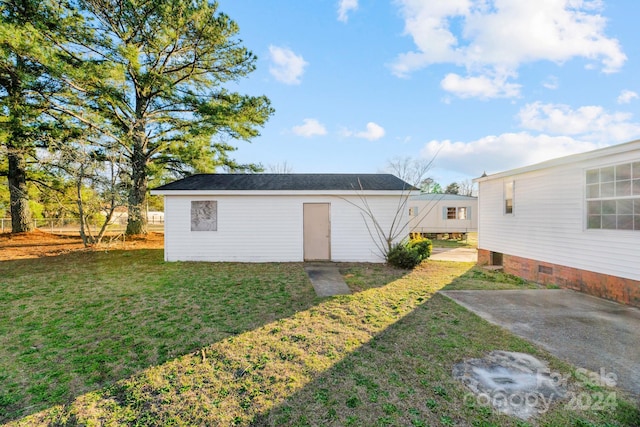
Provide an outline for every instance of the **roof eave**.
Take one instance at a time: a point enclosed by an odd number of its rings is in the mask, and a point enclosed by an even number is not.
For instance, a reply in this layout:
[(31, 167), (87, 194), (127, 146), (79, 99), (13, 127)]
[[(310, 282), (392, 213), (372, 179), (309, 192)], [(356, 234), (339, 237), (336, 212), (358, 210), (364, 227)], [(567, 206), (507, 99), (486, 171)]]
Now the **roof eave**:
[(610, 156), (619, 154), (634, 150), (640, 150), (640, 140), (636, 140), (625, 143), (606, 147), (586, 152), (566, 156), (553, 159), (527, 166), (513, 169), (473, 179), (474, 184), (487, 181), (530, 172), (545, 169), (556, 167), (575, 162), (583, 161), (605, 156)]
[(413, 190), (162, 190), (154, 189), (150, 191), (152, 195), (173, 196), (264, 196), (269, 195), (292, 196), (302, 196), (306, 195), (321, 196), (410, 196), (417, 191)]

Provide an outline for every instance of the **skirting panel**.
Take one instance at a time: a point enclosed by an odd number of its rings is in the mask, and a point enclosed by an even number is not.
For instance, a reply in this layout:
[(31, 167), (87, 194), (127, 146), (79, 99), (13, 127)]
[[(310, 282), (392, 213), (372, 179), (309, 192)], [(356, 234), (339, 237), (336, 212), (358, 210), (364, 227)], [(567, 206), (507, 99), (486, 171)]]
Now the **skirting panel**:
[(500, 254), (484, 249), (478, 249), (478, 265), (495, 265), (495, 260), (500, 260), (505, 273), (515, 275), (534, 282), (546, 285), (553, 284), (563, 288), (572, 289), (603, 298), (634, 306), (640, 307), (640, 281), (554, 264), (539, 261), (506, 254)]

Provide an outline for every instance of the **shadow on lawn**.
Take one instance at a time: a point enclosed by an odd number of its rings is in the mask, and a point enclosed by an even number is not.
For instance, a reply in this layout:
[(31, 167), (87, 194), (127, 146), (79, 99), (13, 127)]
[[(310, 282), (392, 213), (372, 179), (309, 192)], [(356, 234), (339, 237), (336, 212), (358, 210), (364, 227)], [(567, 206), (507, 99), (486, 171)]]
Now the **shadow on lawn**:
[(74, 252), (54, 257), (0, 262), (0, 334), (2, 338), (0, 349), (0, 424), (55, 405), (70, 402), (82, 394), (108, 386), (152, 366), (161, 364), (219, 341), (308, 309), (319, 302), (301, 264), (164, 263), (162, 250)]
[[(390, 326), (299, 390), (271, 409), (257, 414), (246, 426), (372, 426), (397, 425), (408, 426), (451, 425), (506, 426), (523, 427), (535, 425), (555, 426), (559, 425), (592, 426), (640, 426), (640, 409), (621, 397), (625, 395), (618, 389), (617, 407), (608, 411), (586, 410), (580, 412), (565, 410), (562, 403), (551, 407), (550, 411), (530, 424), (521, 420), (496, 413), (472, 395), (470, 391), (452, 377), (453, 366), (464, 359), (481, 357), (496, 349), (528, 353), (550, 362), (551, 371), (569, 374), (572, 368), (548, 353), (496, 326), (492, 325), (441, 295), (436, 294), (409, 314)], [(585, 392), (600, 395), (602, 391), (590, 389)], [(473, 270), (462, 276), (473, 275)]]
[[(275, 315), (275, 305), (286, 299), (281, 295), (266, 303), (264, 298), (249, 300), (246, 313), (264, 311), (274, 318), (268, 323), (264, 314), (243, 332), (215, 339), (187, 354), (147, 368), (108, 387), (81, 395), (67, 405), (50, 409), (18, 421), (17, 425), (295, 425), (453, 425), (460, 424), (489, 426), (518, 425), (516, 421), (493, 413), (465, 398), (466, 390), (450, 377), (453, 364), (467, 357), (478, 357), (494, 349), (523, 351), (551, 361), (552, 369), (567, 372), (568, 367), (530, 344), (483, 320), (435, 292), (459, 277), (472, 274), (471, 264), (428, 262), (409, 274), (388, 280), (383, 287), (375, 280), (361, 282), (358, 294), (316, 300), (300, 264), (185, 264), (177, 267), (176, 279), (181, 275), (202, 276), (207, 269), (216, 271), (217, 280), (226, 283), (225, 292), (214, 293), (220, 300), (236, 288), (246, 288), (242, 295), (249, 299), (264, 281), (268, 289), (280, 284), (301, 294), (290, 295), (288, 300), (300, 304), (298, 309), (288, 308), (289, 316)], [(576, 425), (561, 411), (552, 415), (549, 425)], [(625, 404), (619, 419), (638, 420), (638, 411)], [(365, 266), (346, 266), (354, 276), (366, 276)], [(192, 283), (194, 295), (204, 293), (195, 277), (181, 283)], [(597, 422), (612, 414), (596, 415), (589, 413), (583, 417)], [(242, 303), (237, 293), (230, 301)], [(153, 269), (153, 263), (145, 263), (147, 268)]]

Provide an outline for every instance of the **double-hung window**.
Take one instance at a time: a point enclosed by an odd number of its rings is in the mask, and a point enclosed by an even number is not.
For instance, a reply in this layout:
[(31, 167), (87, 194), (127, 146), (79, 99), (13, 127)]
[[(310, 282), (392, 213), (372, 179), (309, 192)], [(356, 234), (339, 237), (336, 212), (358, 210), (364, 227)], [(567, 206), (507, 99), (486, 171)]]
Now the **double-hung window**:
[(468, 207), (445, 207), (445, 219), (450, 220), (464, 220), (468, 219), (468, 215), (469, 209)]
[(513, 181), (508, 181), (510, 182), (505, 182), (504, 187), (504, 214), (514, 214), (514, 188), (515, 186)]

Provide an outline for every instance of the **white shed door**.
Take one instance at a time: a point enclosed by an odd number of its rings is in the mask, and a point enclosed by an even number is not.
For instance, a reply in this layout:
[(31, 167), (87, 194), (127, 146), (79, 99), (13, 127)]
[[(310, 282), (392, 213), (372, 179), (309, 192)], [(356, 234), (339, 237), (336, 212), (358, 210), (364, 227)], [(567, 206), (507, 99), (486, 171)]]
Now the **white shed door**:
[(330, 260), (330, 203), (303, 203), (303, 219), (304, 261), (326, 261)]

